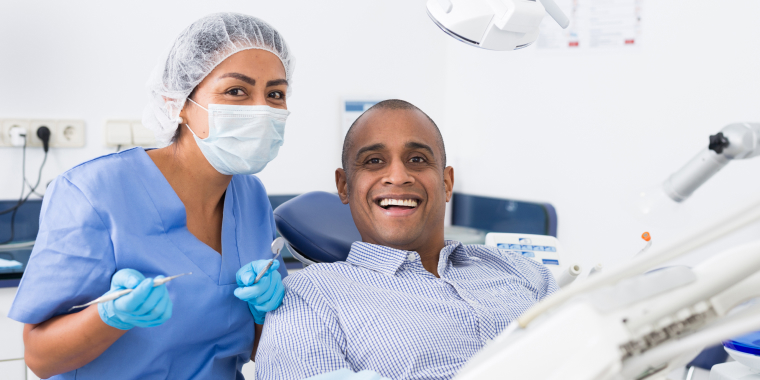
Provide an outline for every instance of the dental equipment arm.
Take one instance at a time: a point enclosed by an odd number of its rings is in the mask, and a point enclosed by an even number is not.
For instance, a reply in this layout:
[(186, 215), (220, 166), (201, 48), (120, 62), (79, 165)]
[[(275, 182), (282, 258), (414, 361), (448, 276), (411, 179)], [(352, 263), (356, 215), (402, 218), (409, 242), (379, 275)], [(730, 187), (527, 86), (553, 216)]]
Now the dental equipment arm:
[(501, 379), (507, 372), (513, 378), (599, 380), (661, 380), (669, 371), (688, 362), (705, 346), (760, 329), (760, 308), (754, 307), (730, 316), (728, 311), (745, 301), (760, 296), (760, 241), (728, 250), (692, 269), (684, 267), (670, 267), (642, 275), (646, 271), (719, 238), (760, 218), (760, 203), (666, 247), (638, 255), (628, 267), (613, 269), (562, 289), (530, 309), (469, 361), (454, 380)]
[(670, 198), (677, 202), (681, 202), (687, 199), (692, 193), (732, 160), (749, 158), (760, 155), (760, 123), (735, 123), (727, 126), (715, 135), (710, 136), (710, 142), (707, 148), (701, 151), (681, 169), (671, 175), (663, 184), (663, 189)]

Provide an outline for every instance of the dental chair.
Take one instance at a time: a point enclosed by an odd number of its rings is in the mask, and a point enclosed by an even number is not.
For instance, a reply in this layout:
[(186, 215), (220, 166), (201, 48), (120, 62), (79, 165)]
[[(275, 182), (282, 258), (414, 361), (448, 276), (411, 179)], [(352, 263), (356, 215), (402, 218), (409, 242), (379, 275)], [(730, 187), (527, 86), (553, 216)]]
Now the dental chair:
[[(285, 238), (287, 248), (295, 258), (306, 266), (316, 263), (327, 263), (346, 260), (352, 243), (361, 239), (350, 212), (349, 206), (342, 203), (336, 194), (324, 192), (311, 192), (300, 195), (281, 204), (274, 210), (276, 227), (280, 235)], [(556, 236), (557, 226), (557, 216), (553, 206), (545, 203), (534, 203), (454, 193), (452, 200), (452, 227), (447, 227), (446, 236), (465, 243), (484, 243), (486, 232), (498, 232), (521, 233)], [(483, 238), (483, 241), (464, 241), (467, 235)]]
[(346, 260), (352, 243), (361, 239), (350, 212), (349, 206), (342, 203), (338, 195), (325, 192), (309, 192), (296, 197), (278, 206), (274, 211), (274, 215), (276, 227), (281, 236), (285, 238), (287, 248), (294, 257), (306, 266), (322, 262), (327, 263)]

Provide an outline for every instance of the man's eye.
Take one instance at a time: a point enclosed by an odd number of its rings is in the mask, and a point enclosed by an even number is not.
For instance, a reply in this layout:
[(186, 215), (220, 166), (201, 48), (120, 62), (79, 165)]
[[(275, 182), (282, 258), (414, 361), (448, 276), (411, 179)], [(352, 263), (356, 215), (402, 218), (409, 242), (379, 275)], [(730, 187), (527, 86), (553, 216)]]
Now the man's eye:
[(368, 162), (366, 163), (371, 164), (378, 164), (382, 163), (382, 160), (378, 158), (372, 158), (366, 161)]
[(415, 163), (421, 163), (425, 162), (425, 159), (422, 157), (417, 156), (410, 159), (410, 162)]
[(279, 100), (284, 99), (284, 93), (280, 91), (274, 91), (269, 94), (269, 97), (274, 99), (278, 99)]

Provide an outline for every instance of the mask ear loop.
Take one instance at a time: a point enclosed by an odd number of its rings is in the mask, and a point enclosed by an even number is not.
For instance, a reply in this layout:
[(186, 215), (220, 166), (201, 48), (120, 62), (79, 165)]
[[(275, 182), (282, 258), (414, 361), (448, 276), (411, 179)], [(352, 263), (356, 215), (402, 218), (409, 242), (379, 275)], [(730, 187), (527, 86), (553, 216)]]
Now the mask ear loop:
[[(194, 132), (189, 126), (190, 125), (186, 123), (183, 125), (185, 125), (194, 137), (199, 139), (202, 140), (204, 140), (197, 136)], [(208, 109), (207, 109), (188, 97), (187, 100), (188, 100), (199, 107), (209, 112)]]
[(188, 100), (196, 105), (201, 108), (207, 111), (208, 113), (209, 111), (209, 110), (199, 104), (190, 98), (187, 98), (187, 100)]

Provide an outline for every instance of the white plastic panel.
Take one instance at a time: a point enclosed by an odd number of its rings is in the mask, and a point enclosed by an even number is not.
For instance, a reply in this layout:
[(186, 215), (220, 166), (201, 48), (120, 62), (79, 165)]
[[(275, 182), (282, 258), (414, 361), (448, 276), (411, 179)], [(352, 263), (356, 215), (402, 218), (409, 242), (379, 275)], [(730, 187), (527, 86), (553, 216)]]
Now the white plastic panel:
[(566, 262), (566, 260), (562, 260), (562, 249), (559, 240), (555, 237), (547, 235), (524, 234), (514, 233), (487, 233), (485, 240), (485, 245), (497, 247), (504, 250), (513, 251), (544, 265), (548, 268), (561, 287), (565, 286), (576, 280), (582, 271), (581, 266), (577, 263)]
[[(17, 288), (0, 288), (0, 343), (0, 361), (5, 361), (15, 359), (22, 359), (24, 354), (23, 339), (23, 324), (10, 319), (7, 316), (16, 293)], [(0, 376), (4, 376), (5, 371), (0, 370)]]
[(5, 361), (0, 361), (0, 377), (4, 380), (26, 380), (26, 373), (27, 369), (23, 360), (21, 358), (17, 360)]

